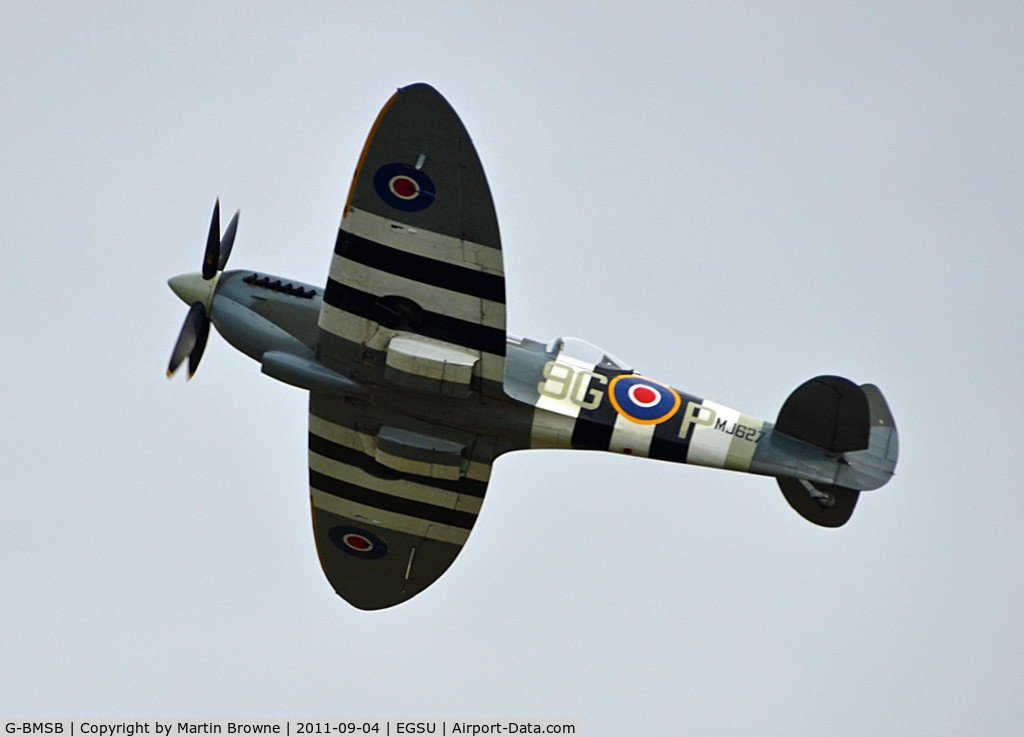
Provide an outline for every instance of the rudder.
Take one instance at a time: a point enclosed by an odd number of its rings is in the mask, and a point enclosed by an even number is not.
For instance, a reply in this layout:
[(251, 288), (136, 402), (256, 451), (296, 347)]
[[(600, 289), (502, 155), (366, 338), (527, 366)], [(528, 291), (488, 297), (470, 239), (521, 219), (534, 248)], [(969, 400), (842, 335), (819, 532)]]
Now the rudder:
[(898, 435), (891, 412), (880, 390), (872, 384), (857, 385), (847, 379), (835, 376), (819, 376), (804, 383), (788, 397), (780, 411), (775, 431), (825, 450), (833, 458), (839, 461), (833, 485), (782, 476), (777, 478), (781, 490), (791, 507), (807, 520), (824, 527), (840, 527), (850, 519), (861, 491), (880, 488), (893, 476), (898, 456)]
[(807, 381), (790, 394), (780, 411), (775, 427), (776, 431), (835, 453), (841, 453), (866, 449), (869, 445), (870, 413), (868, 398), (863, 389), (847, 379), (836, 376), (820, 376)]

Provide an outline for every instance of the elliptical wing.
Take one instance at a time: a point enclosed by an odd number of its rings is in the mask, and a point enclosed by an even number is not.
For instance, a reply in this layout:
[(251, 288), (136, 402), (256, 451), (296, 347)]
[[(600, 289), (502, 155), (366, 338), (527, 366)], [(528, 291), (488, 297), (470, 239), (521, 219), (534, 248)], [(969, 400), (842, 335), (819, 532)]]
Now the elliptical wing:
[[(351, 366), (354, 359), (378, 375), (353, 378), (379, 379), (385, 363), (392, 368), (389, 379), (397, 383), (418, 384), (438, 377), (431, 373), (430, 361), (407, 360), (410, 337), (416, 345), (415, 355), (432, 354), (433, 365), (454, 364), (465, 369), (440, 378), (449, 385), (442, 392), (502, 396), (505, 350), (505, 296), (502, 254), (496, 215), (488, 184), (474, 145), (455, 111), (435, 89), (423, 83), (399, 89), (381, 110), (361, 154), (341, 223), (319, 319), (318, 357), (328, 365)], [(394, 354), (394, 338), (405, 338), (405, 350)]]
[(315, 540), (321, 565), (335, 592), (360, 609), (378, 609), (396, 605), (419, 593), (443, 574), (461, 551), (477, 518), (487, 488), (493, 451), (474, 437), (437, 437), (387, 427), (380, 418), (357, 412), (343, 399), (311, 392), (309, 446), (310, 488)]
[[(323, 363), (340, 369), (357, 382), (386, 391), (399, 389), (471, 400), (503, 396), (505, 353), (505, 290), (500, 238), (491, 194), (476, 150), (456, 112), (436, 90), (423, 83), (401, 88), (385, 105), (373, 126), (359, 160), (341, 222), (318, 322), (317, 357)], [(344, 400), (314, 393), (310, 397), (309, 464), (314, 530), (322, 568), (337, 593), (360, 609), (378, 609), (406, 601), (441, 576), (465, 544), (483, 500), (495, 451), (493, 441), (421, 423), (411, 432), (407, 419), (395, 410), (355, 408)]]

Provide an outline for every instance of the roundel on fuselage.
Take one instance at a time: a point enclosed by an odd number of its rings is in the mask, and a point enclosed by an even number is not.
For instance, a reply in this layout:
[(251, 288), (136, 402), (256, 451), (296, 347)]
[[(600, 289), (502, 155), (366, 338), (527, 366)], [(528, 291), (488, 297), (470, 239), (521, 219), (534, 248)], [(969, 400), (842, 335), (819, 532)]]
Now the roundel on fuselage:
[(677, 392), (669, 387), (649, 379), (634, 375), (623, 374), (612, 379), (608, 391), (610, 400), (615, 410), (626, 419), (638, 424), (658, 424), (667, 420), (674, 415), (682, 402)]

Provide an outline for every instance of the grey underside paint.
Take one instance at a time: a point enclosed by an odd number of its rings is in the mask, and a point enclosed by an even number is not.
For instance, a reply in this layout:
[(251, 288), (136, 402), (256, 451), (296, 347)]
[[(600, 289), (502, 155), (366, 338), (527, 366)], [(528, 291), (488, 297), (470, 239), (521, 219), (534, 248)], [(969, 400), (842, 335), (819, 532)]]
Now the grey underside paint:
[(750, 473), (777, 477), (784, 476), (828, 484), (834, 483), (839, 464), (838, 457), (828, 455), (823, 449), (775, 431), (774, 426), (766, 422), (764, 428), (765, 435), (758, 444), (749, 469)]
[(350, 396), (363, 396), (368, 391), (362, 386), (316, 362), (312, 357), (302, 357), (282, 351), (268, 351), (263, 354), (261, 370), (265, 374), (285, 383), (313, 392)]
[(538, 388), (545, 364), (556, 357), (547, 352), (543, 343), (524, 338), (509, 340), (507, 344), (504, 390), (510, 397), (528, 406), (535, 407), (541, 395)]
[(424, 434), (389, 426), (383, 424), (376, 434), (376, 449), (413, 461), (428, 463), (437, 463), (450, 466), (458, 466), (464, 457), (466, 446), (461, 443), (437, 437), (436, 434)]
[[(866, 405), (866, 416), (857, 420), (867, 425), (867, 448), (840, 453), (827, 451), (820, 447), (788, 436), (769, 423), (765, 424), (765, 438), (759, 443), (749, 470), (754, 473), (779, 477), (788, 477), (863, 491), (876, 489), (886, 484), (893, 475), (898, 457), (898, 435), (893, 418), (885, 399), (876, 386), (867, 383), (859, 387), (844, 379), (840, 379), (862, 395)], [(816, 380), (811, 380), (797, 390), (798, 392)], [(820, 377), (832, 380), (837, 377)]]
[(873, 490), (885, 485), (894, 473), (899, 453), (898, 433), (893, 417), (886, 401), (880, 390), (875, 385), (865, 384), (861, 386), (868, 400), (871, 427), (869, 435), (869, 445), (868, 450), (844, 454), (844, 462), (841, 466), (835, 482), (841, 486), (863, 490)]
[[(316, 322), (320, 306), (320, 297), (302, 298), (247, 284), (243, 278), (252, 271), (232, 271), (221, 274), (211, 308), (211, 320), (225, 339), (239, 350), (259, 362), (266, 351), (279, 351), (306, 358), (314, 357)], [(295, 282), (290, 282), (319, 295), (321, 289)]]

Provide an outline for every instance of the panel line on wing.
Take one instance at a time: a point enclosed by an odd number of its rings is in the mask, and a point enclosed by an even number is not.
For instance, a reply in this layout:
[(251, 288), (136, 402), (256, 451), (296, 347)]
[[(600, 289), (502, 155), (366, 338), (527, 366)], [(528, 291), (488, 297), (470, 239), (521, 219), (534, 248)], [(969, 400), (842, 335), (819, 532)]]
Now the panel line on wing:
[(451, 263), (434, 257), (396, 248), (340, 230), (335, 249), (335, 256), (398, 276), (479, 298), (501, 303), (505, 302), (504, 276), (500, 274), (492, 274), (466, 267), (465, 262)]
[(383, 493), (361, 486), (340, 480), (316, 471), (310, 467), (310, 486), (325, 493), (374, 508), (453, 526), (471, 529), (476, 519), (476, 514), (451, 509)]
[(400, 295), (413, 301), (423, 309), (457, 319), (497, 329), (504, 330), (505, 322), (504, 303), (492, 302), (458, 291), (454, 291), (427, 283), (423, 280), (396, 275), (383, 270), (339, 257), (335, 259), (330, 271), (330, 278), (340, 284), (380, 297)]
[(355, 208), (350, 208), (341, 226), (342, 231), (392, 248), (469, 269), (502, 276), (504, 272), (501, 250), (473, 242), (414, 227)]
[(411, 476), (384, 466), (359, 450), (348, 448), (318, 436), (311, 432), (309, 438), (309, 450), (311, 454), (357, 469), (368, 476), (389, 483), (397, 483), (404, 479), (408, 479), (421, 485), (443, 490), (450, 493), (482, 498), (486, 494), (487, 485), (485, 481), (464, 478), (459, 480), (450, 480), (438, 478)]
[(309, 420), (309, 432), (322, 439), (370, 455), (366, 456), (371, 459), (376, 444), (373, 436), (358, 431), (352, 428), (322, 418), (310, 411)]
[[(380, 326), (372, 320), (351, 313), (324, 302), (321, 307), (318, 324), (321, 334), (339, 341), (343, 341), (352, 346), (351, 350), (358, 352), (363, 348), (386, 354), (391, 339), (399, 335), (408, 335), (409, 331), (394, 330)], [(482, 353), (477, 368), (482, 379), (496, 384), (496, 390), (500, 392), (504, 379), (504, 356)]]
[[(376, 442), (374, 437), (328, 420), (310, 412), (309, 418), (309, 449), (328, 458), (333, 458), (349, 465), (356, 465), (366, 470), (368, 466), (359, 465), (363, 463), (379, 467), (373, 457)], [(486, 492), (492, 464), (482, 461), (470, 459), (465, 477), (457, 481), (448, 481), (441, 479), (431, 479), (430, 485), (471, 496), (483, 497)]]
[(323, 456), (311, 451), (309, 455), (309, 468), (319, 474), (383, 494), (475, 515), (479, 514), (482, 502), (482, 496), (462, 494), (425, 483), (418, 483), (408, 477), (394, 480), (377, 477), (356, 466), (351, 465)]
[(383, 528), (449, 543), (464, 545), (468, 538), (470, 531), (461, 527), (432, 523), (426, 520), (372, 507), (326, 493), (311, 486), (311, 497), (315, 507), (336, 515), (366, 522)]
[[(483, 351), (499, 356), (504, 356), (506, 331), (423, 309), (422, 325), (402, 329), (414, 333), (464, 347)], [(379, 298), (375, 295), (342, 284), (329, 277), (324, 295), (324, 303), (366, 319), (379, 323)]]

